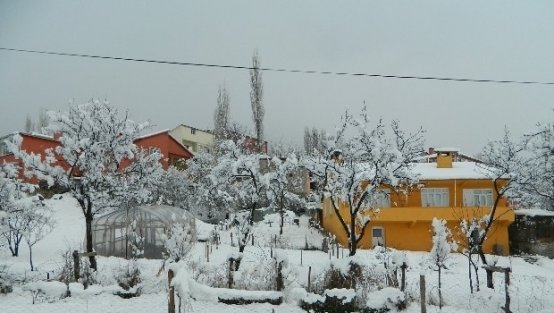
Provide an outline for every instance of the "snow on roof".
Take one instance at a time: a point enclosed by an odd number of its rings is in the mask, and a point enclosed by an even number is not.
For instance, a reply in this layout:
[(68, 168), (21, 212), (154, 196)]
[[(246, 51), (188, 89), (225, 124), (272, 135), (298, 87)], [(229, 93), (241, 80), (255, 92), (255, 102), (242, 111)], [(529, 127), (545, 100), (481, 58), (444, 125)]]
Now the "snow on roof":
[(137, 140), (153, 136), (164, 133), (169, 132), (169, 129), (165, 129), (151, 133), (139, 136), (134, 139)]
[(491, 179), (486, 175), (486, 170), (481, 164), (480, 166), (474, 162), (452, 162), (452, 168), (438, 168), (436, 163), (414, 163), (412, 169), (415, 174), (419, 176), (419, 179), (426, 180), (437, 180), (460, 179)]
[(554, 216), (554, 211), (544, 210), (546, 209), (533, 208), (535, 209), (520, 209), (514, 210), (514, 213), (517, 215), (536, 216)]
[(433, 149), (436, 151), (443, 152), (460, 152), (460, 148), (454, 147), (439, 147), (441, 148), (437, 148)]

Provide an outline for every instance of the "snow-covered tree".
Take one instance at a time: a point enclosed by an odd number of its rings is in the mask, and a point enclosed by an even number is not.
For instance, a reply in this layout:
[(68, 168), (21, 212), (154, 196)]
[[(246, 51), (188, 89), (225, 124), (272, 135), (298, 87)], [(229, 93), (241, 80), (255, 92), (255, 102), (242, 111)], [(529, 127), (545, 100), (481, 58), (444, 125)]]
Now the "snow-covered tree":
[[(325, 196), (329, 201), (342, 227), (349, 239), (349, 245), (350, 255), (354, 255), (371, 219), (379, 210), (378, 203), (379, 197), (386, 196), (384, 188), (392, 189), (396, 192), (406, 192), (417, 179), (411, 171), (411, 162), (422, 149), (422, 130), (420, 129), (413, 133), (406, 133), (401, 130), (397, 122), (393, 122), (391, 126), (392, 133), (387, 135), (385, 125), (380, 119), (373, 127), (370, 120), (365, 106), (357, 119), (347, 111), (342, 117), (341, 123), (333, 140), (327, 142), (327, 149), (324, 154), (306, 157), (304, 164), (309, 171), (320, 181), (320, 187)], [(345, 211), (340, 209), (346, 207)]]
[(7, 224), (7, 220), (8, 212), (12, 207), (15, 200), (15, 196), (19, 189), (18, 186), (18, 179), (17, 181), (18, 170), (16, 165), (8, 163), (9, 164), (0, 164), (0, 234), (4, 234), (9, 228)]
[[(10, 148), (16, 157), (22, 160), (27, 173), (46, 180), (50, 186), (56, 183), (68, 189), (78, 202), (86, 221), (86, 252), (93, 252), (92, 231), (92, 223), (95, 217), (107, 209), (119, 206), (124, 199), (146, 199), (149, 195), (147, 190), (142, 189), (148, 179), (156, 179), (157, 175), (151, 173), (159, 170), (159, 152), (141, 150), (132, 142), (149, 123), (138, 124), (128, 118), (128, 113), (123, 114), (115, 107), (104, 101), (93, 100), (87, 103), (70, 106), (68, 112), (49, 112), (50, 123), (47, 129), (52, 133), (60, 134), (60, 146), (52, 150), (48, 150), (44, 156), (29, 154), (19, 148), (20, 139), (11, 143)], [(96, 258), (90, 255), (90, 267), (96, 270)]]
[(441, 287), (442, 282), (441, 277), (442, 269), (446, 268), (445, 263), (449, 256), (450, 252), (457, 249), (457, 245), (453, 242), (450, 230), (447, 228), (445, 220), (434, 218), (432, 224), (433, 235), (432, 240), (433, 245), (429, 255), (429, 261), (432, 266), (432, 269), (438, 272), (438, 283), (439, 303), (439, 307), (442, 308), (443, 303)]
[[(476, 241), (477, 252), (481, 260), (484, 265), (489, 265), (487, 258), (482, 248), (484, 242), (487, 238), (488, 234), (501, 213), (497, 212), (501, 200), (511, 192), (517, 184), (514, 175), (519, 172), (523, 163), (521, 156), (521, 147), (513, 141), (508, 130), (505, 130), (503, 138), (499, 140), (491, 141), (484, 148), (479, 157), (482, 162), (479, 166), (483, 174), (491, 179), (493, 186), (493, 202), (491, 210), (484, 223), (478, 223), (480, 226), (478, 232), (474, 233), (476, 237), (474, 240)], [(493, 272), (485, 267), (487, 276), (487, 288), (493, 288)]]
[(322, 153), (325, 151), (326, 138), (326, 134), (324, 130), (318, 131), (315, 127), (310, 130), (307, 126), (304, 131), (304, 149), (306, 154), (311, 155)]
[(31, 225), (28, 225), (33, 218), (35, 211), (27, 205), (26, 198), (28, 198), (28, 193), (34, 191), (35, 186), (24, 182), (19, 178), (19, 167), (14, 163), (0, 164), (0, 234), (5, 240), (13, 256), (19, 256), (19, 246), (23, 239), (25, 233)]
[(172, 225), (165, 236), (164, 241), (164, 245), (167, 255), (167, 260), (171, 262), (178, 262), (184, 259), (189, 253), (193, 247), (196, 241), (196, 233), (195, 218), (186, 213), (180, 218), (172, 215)]
[(252, 67), (250, 70), (250, 82), (251, 88), (250, 95), (252, 112), (252, 116), (254, 123), (257, 140), (257, 151), (261, 152), (264, 142), (264, 129), (263, 122), (265, 111), (263, 103), (263, 87), (261, 67), (260, 58), (257, 50), (255, 50), (252, 59)]
[[(478, 272), (478, 263), (479, 259), (478, 250), (479, 239), (484, 236), (484, 231), (490, 217), (488, 214), (483, 215), (481, 214), (465, 214), (458, 219), (460, 223), (458, 228), (462, 236), (461, 241), (457, 242), (458, 247), (458, 251), (468, 259), (468, 271), (470, 290), (472, 294), (474, 290), (472, 268), (474, 272), (476, 281), (475, 287), (478, 292), (480, 289), (480, 282)], [(476, 254), (477, 260), (473, 259)]]
[(266, 191), (269, 207), (278, 213), (280, 217), (280, 235), (283, 235), (283, 229), (285, 216), (285, 212), (289, 209), (300, 206), (305, 206), (305, 200), (293, 191), (302, 184), (299, 162), (294, 154), (290, 154), (284, 161), (276, 157), (271, 159), (270, 171), (266, 173), (263, 181), (267, 185), (265, 189)]
[(517, 180), (517, 187), (512, 197), (515, 198), (522, 207), (535, 207), (544, 208), (548, 210), (554, 210), (554, 123), (549, 123), (545, 124), (539, 124), (534, 132), (525, 136), (524, 141), (522, 158), (525, 158), (516, 174)]
[(26, 226), (22, 231), (23, 237), (29, 249), (29, 260), (31, 271), (34, 271), (34, 268), (32, 256), (32, 249), (34, 245), (43, 239), (46, 235), (52, 231), (55, 225), (55, 222), (53, 218), (51, 209), (43, 200), (41, 196), (32, 196), (19, 200), (19, 205), (16, 206), (22, 211), (24, 220), (26, 220)]
[(221, 143), (218, 157), (204, 155), (189, 162), (191, 169), (190, 174), (191, 180), (195, 182), (196, 192), (202, 200), (201, 203), (208, 205), (220, 204), (220, 208), (227, 208), (229, 218), (232, 222), (240, 252), (243, 252), (252, 234), (253, 221), (255, 212), (262, 207), (265, 195), (262, 164), (267, 166), (269, 159), (259, 154), (245, 154), (234, 141), (229, 140)]

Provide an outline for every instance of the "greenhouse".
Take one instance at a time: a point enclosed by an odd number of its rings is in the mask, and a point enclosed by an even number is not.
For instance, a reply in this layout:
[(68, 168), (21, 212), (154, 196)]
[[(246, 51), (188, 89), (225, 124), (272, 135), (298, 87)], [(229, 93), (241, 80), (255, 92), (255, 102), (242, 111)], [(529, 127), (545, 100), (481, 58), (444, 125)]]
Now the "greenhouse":
[(164, 246), (163, 244), (164, 236), (174, 223), (185, 223), (186, 219), (191, 217), (190, 213), (181, 208), (163, 205), (145, 205), (124, 209), (120, 209), (99, 217), (93, 221), (92, 227), (94, 248), (98, 255), (107, 256), (112, 256), (128, 258), (132, 257), (132, 251), (133, 233), (139, 235), (143, 240), (142, 242), (144, 253), (141, 257), (150, 258), (161, 258), (164, 251)]

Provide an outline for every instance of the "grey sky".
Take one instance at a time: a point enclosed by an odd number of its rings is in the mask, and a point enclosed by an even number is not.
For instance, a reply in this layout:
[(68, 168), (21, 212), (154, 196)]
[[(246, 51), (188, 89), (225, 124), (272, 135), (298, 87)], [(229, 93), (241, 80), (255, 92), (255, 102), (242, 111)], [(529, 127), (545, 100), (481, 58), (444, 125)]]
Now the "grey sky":
[[(355, 1), (48, 1), (0, 1), (0, 46), (7, 47), (190, 62), (249, 65), (253, 49), (258, 48), (263, 66), (308, 69), (407, 75), (464, 77), (518, 80), (554, 81), (554, 2), (550, 1)], [(405, 129), (426, 128), (426, 146), (457, 146), (470, 153), (478, 152), (487, 140), (500, 137), (506, 124), (517, 136), (540, 121), (553, 120), (554, 86), (481, 84), (313, 75), (264, 72), (265, 132), (270, 140), (301, 144), (304, 126), (332, 129), (346, 106), (357, 112), (364, 100), (375, 118), (398, 119)], [(112, 104), (130, 108), (133, 120), (151, 119), (158, 129), (172, 128), (180, 123), (211, 129), (218, 85), (225, 82), (230, 93), (232, 118), (252, 128), (249, 95), (248, 71), (242, 70), (200, 68), (50, 56), (0, 51), (0, 134), (22, 130), (26, 114), (36, 115), (40, 107), (57, 110), (67, 108), (69, 98), (81, 103), (93, 97), (108, 98)]]

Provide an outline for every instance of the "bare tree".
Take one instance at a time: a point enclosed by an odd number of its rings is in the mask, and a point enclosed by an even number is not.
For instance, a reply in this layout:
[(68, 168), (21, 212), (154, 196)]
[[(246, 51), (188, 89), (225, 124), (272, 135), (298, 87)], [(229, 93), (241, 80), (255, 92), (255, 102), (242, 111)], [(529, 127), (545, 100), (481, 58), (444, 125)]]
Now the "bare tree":
[[(484, 174), (492, 180), (493, 184), (493, 202), (490, 214), (486, 218), (481, 228), (475, 234), (476, 238), (477, 252), (481, 260), (484, 265), (490, 265), (482, 248), (484, 242), (487, 238), (487, 236), (496, 221), (503, 213), (498, 211), (501, 199), (505, 197), (507, 193), (513, 189), (515, 182), (513, 179), (513, 174), (518, 172), (522, 165), (520, 154), (521, 149), (517, 144), (512, 141), (509, 131), (506, 128), (503, 139), (489, 142), (480, 155), (480, 159), (484, 162), (480, 165)], [(486, 271), (488, 288), (494, 288), (493, 281), (493, 271), (485, 267)]]
[(41, 108), (39, 112), (38, 119), (36, 125), (35, 124), (36, 131), (43, 133), (47, 132), (46, 131), (46, 127), (48, 126), (49, 120), (46, 110), (47, 109)]
[(33, 122), (30, 116), (31, 115), (27, 115), (26, 117), (25, 124), (25, 132), (29, 133), (30, 132), (34, 131), (34, 127)]
[(257, 140), (258, 147), (258, 151), (261, 152), (263, 151), (264, 138), (264, 131), (263, 122), (265, 111), (263, 104), (263, 89), (262, 74), (260, 68), (260, 60), (259, 55), (256, 48), (252, 57), (252, 67), (250, 70), (250, 80), (251, 90), (250, 95), (252, 111), (252, 115), (254, 123)]

